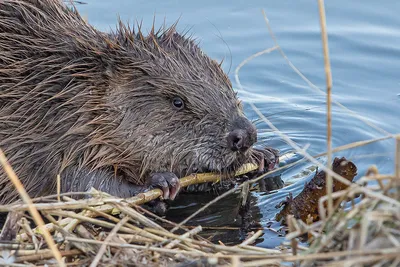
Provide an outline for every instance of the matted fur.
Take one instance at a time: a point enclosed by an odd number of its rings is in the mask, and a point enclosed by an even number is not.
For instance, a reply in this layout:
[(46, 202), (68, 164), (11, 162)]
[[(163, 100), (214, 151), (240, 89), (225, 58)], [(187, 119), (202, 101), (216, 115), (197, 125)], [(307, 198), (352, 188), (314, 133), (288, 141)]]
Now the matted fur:
[[(218, 63), (206, 56), (193, 41), (177, 33), (174, 27), (144, 35), (139, 28), (136, 32), (120, 22), (117, 31), (109, 34), (98, 31), (83, 20), (75, 9), (67, 7), (61, 2), (50, 0), (31, 1), (3, 0), (0, 5), (0, 145), (31, 197), (54, 193), (57, 173), (64, 179), (62, 190), (85, 191), (90, 184), (90, 180), (70, 180), (69, 172), (85, 172), (89, 178), (96, 169), (106, 185), (113, 179), (142, 185), (150, 172), (170, 171), (183, 175), (194, 170), (222, 171), (251, 158), (252, 149), (245, 154), (227, 149), (226, 136), (234, 127), (233, 123), (244, 116), (230, 82)], [(0, 169), (0, 203), (7, 203), (16, 199), (17, 195), (4, 172)], [(185, 109), (177, 112), (171, 104), (172, 99), (178, 96), (185, 102)]]

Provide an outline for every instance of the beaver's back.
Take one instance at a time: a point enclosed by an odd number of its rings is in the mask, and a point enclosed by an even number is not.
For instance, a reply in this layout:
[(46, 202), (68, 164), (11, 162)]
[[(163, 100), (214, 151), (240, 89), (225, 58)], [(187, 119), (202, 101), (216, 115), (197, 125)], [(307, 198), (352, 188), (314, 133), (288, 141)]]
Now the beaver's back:
[[(54, 186), (51, 178), (56, 176), (62, 166), (61, 158), (68, 159), (68, 154), (82, 153), (87, 133), (96, 129), (95, 123), (88, 125), (96, 111), (96, 107), (100, 101), (90, 90), (98, 86), (94, 83), (99, 65), (92, 59), (99, 43), (89, 41), (101, 39), (101, 34), (89, 27), (79, 16), (56, 1), (0, 1), (0, 147), (5, 153), (19, 177), (28, 191), (41, 194), (45, 191), (51, 191)], [(5, 174), (0, 169), (0, 202), (7, 202), (15, 198), (15, 192), (11, 189)]]

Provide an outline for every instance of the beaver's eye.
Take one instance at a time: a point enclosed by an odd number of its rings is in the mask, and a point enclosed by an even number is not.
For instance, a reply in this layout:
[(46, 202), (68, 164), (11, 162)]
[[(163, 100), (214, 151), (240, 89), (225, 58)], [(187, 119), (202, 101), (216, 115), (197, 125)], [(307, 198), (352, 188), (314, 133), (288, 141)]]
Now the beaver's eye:
[(178, 97), (174, 97), (172, 100), (173, 107), (178, 110), (182, 110), (184, 107), (184, 103), (182, 99)]

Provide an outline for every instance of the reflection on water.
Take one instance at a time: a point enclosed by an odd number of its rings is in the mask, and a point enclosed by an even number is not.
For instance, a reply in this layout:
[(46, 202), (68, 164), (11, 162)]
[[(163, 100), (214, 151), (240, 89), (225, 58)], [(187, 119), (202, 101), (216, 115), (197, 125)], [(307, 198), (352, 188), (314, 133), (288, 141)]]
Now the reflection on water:
[[(315, 1), (211, 1), (185, 1), (181, 0), (167, 1), (138, 1), (124, 0), (112, 1), (86, 0), (87, 5), (79, 5), (78, 9), (87, 16), (90, 23), (105, 31), (115, 27), (118, 13), (123, 20), (143, 20), (143, 29), (150, 29), (155, 14), (157, 25), (161, 25), (165, 18), (168, 25), (180, 17), (178, 28), (182, 30), (192, 28), (191, 32), (201, 41), (201, 46), (207, 54), (218, 60), (225, 58), (223, 66), (233, 81), (233, 70), (244, 58), (274, 45), (268, 33), (259, 8), (264, 8), (281, 46), (296, 67), (317, 86), (324, 89), (324, 75), (317, 6)], [(400, 1), (386, 1), (384, 6), (377, 1), (370, 1), (366, 6), (362, 0), (352, 1), (326, 1), (327, 20), (333, 77), (333, 98), (364, 117), (370, 122), (390, 133), (400, 132), (400, 79), (398, 74), (399, 66), (400, 19), (398, 13)], [(290, 68), (279, 53), (275, 51), (252, 60), (240, 70), (240, 78), (245, 90), (238, 93), (245, 102), (253, 102), (272, 123), (301, 147), (309, 145), (308, 151), (312, 156), (326, 151), (325, 96), (311, 88)], [(312, 176), (315, 167), (305, 161), (281, 172), (281, 177), (289, 186), (270, 194), (256, 193), (252, 195), (254, 218), (258, 218), (262, 226), (277, 229), (281, 226), (272, 220), (277, 212), (275, 207), (290, 191), (295, 195)], [(353, 161), (358, 167), (358, 179), (371, 164), (376, 164), (381, 173), (393, 173), (394, 157), (394, 141), (388, 140), (336, 153)], [(352, 142), (383, 137), (383, 133), (374, 129), (336, 105), (333, 105), (333, 147), (341, 146)], [(236, 215), (237, 197), (232, 196), (217, 204), (195, 219), (191, 224), (233, 225), (237, 222)], [(299, 158), (287, 144), (258, 118), (249, 105), (245, 105), (247, 115), (257, 123), (261, 145), (268, 145), (280, 149), (282, 154), (288, 154), (289, 162)], [(181, 196), (169, 214), (169, 218), (174, 217), (178, 221), (196, 210), (214, 196)], [(260, 246), (271, 247), (282, 241), (274, 231), (266, 230)], [(227, 231), (221, 238), (225, 239), (237, 237), (237, 233)], [(321, 156), (320, 161), (325, 162), (325, 158)]]

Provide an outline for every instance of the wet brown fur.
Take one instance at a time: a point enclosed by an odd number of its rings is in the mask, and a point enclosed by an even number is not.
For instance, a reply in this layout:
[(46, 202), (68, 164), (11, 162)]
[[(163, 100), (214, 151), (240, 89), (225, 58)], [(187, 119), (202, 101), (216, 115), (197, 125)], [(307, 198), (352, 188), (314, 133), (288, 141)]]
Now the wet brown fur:
[[(139, 29), (135, 31), (120, 22), (116, 32), (109, 34), (98, 31), (83, 20), (75, 9), (67, 7), (60, 2), (49, 0), (6, 0), (0, 3), (0, 145), (30, 195), (34, 197), (55, 192), (57, 174), (61, 174), (63, 181), (63, 191), (85, 191), (91, 184), (91, 174), (101, 178), (102, 188), (116, 187), (127, 183), (142, 185), (150, 172), (169, 171), (182, 175), (197, 170), (223, 171), (228, 166), (233, 167), (253, 156), (251, 148), (247, 153), (233, 152), (227, 148), (226, 137), (234, 126), (233, 122), (244, 115), (229, 80), (217, 62), (207, 57), (193, 41), (177, 33), (173, 27), (155, 32), (154, 28), (146, 37)], [(0, 203), (7, 203), (16, 199), (17, 194), (4, 172), (0, 169)], [(185, 102), (185, 110), (174, 111), (170, 100), (178, 95)], [(119, 194), (116, 188), (112, 193)]]

